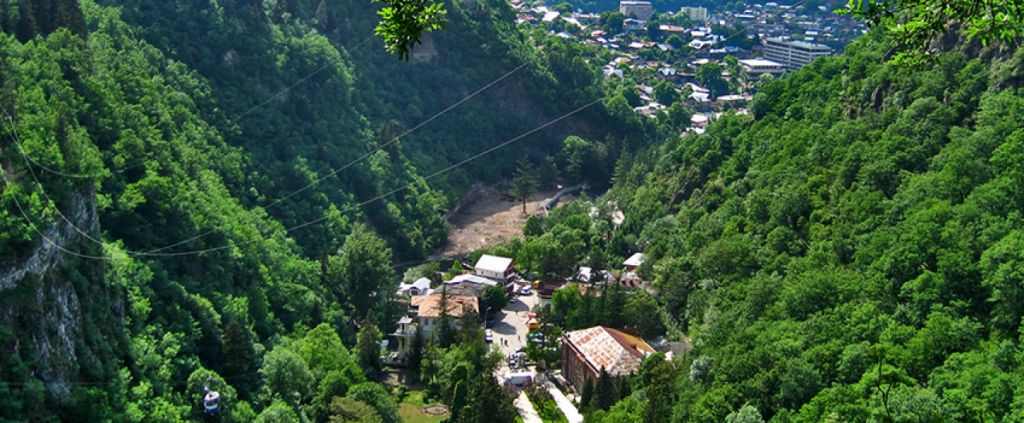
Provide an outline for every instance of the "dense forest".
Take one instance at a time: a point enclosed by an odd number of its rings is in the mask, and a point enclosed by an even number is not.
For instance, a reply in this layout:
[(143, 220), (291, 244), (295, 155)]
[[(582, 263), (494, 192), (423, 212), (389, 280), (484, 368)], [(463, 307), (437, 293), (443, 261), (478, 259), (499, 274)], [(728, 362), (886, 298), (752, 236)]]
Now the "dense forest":
[[(393, 421), (395, 403), (377, 381), (376, 342), (394, 319), (387, 300), (397, 280), (393, 263), (420, 259), (445, 241), (449, 205), (473, 184), (503, 181), (521, 159), (557, 152), (566, 133), (586, 133), (611, 144), (612, 161), (623, 139), (607, 132), (619, 118), (609, 115), (588, 68), (576, 68), (580, 77), (568, 86), (563, 58), (533, 49), (511, 25), (511, 10), (502, 0), (448, 6), (446, 30), (427, 35), (406, 62), (387, 53), (373, 32), (377, 17), (367, 2), (254, 1), (4, 1), (0, 23), (0, 97), (4, 125), (0, 139), (5, 187), (0, 202), (0, 418), (17, 420), (172, 421), (199, 417), (204, 387), (223, 393), (227, 420), (287, 421), (299, 415), (317, 420), (369, 406), (385, 421)], [(456, 165), (510, 139), (517, 141), (498, 154)], [(483, 363), (465, 378), (476, 377), (491, 381)], [(333, 397), (349, 399), (334, 407)]]
[(626, 159), (618, 168), (612, 194), (627, 218), (608, 247), (620, 256), (641, 247), (649, 259), (640, 270), (659, 289), (659, 300), (694, 341), (688, 359), (664, 366), (671, 378), (636, 377), (632, 393), (607, 411), (591, 414), (594, 421), (770, 421), (1018, 421), (1024, 417), (1024, 356), (1020, 343), (1022, 316), (1021, 172), (1024, 99), (1020, 92), (1024, 54), (1010, 45), (996, 42), (984, 48), (977, 42), (946, 35), (936, 55), (913, 66), (892, 64), (891, 41), (876, 30), (849, 47), (845, 55), (819, 61), (766, 87), (755, 99), (750, 116), (730, 115), (714, 123), (706, 134), (678, 138)]
[[(580, 264), (607, 269), (638, 250), (648, 258), (638, 272), (653, 288), (626, 294), (614, 286), (596, 296), (560, 289), (542, 316), (554, 332), (598, 325), (692, 341), (693, 350), (670, 361), (654, 354), (621, 386), (601, 385), (580, 405), (590, 422), (1024, 421), (1024, 352), (1020, 346), (1024, 301), (1024, 167), (1024, 54), (1016, 48), (1014, 28), (943, 27), (910, 25), (910, 35), (875, 29), (835, 58), (826, 58), (761, 87), (747, 114), (728, 113), (701, 134), (679, 134), (679, 118), (638, 119), (629, 104), (632, 87), (600, 81), (600, 73), (567, 41), (519, 31), (504, 0), (447, 3), (445, 30), (428, 33), (405, 61), (389, 54), (374, 33), (377, 9), (362, 1), (0, 0), (0, 167), (5, 185), (0, 201), (0, 419), (22, 421), (175, 421), (201, 419), (204, 387), (222, 393), (222, 421), (399, 421), (395, 395), (381, 384), (380, 340), (398, 312), (391, 301), (400, 261), (419, 261), (446, 239), (448, 208), (471, 185), (512, 179), (513, 185), (590, 182), (584, 199), (527, 221), (523, 237), (489, 249), (538, 274), (569, 278)], [(419, 349), (414, 371), (427, 392), (452, 407), (452, 422), (513, 421), (513, 410), (491, 375), (500, 358), (489, 353), (478, 325), (468, 323)], [(917, 38), (928, 41), (923, 56), (895, 52)], [(518, 141), (483, 160), (464, 161), (508, 140)], [(968, 39), (962, 34), (995, 29), (1003, 39)], [(530, 357), (553, 362), (557, 350), (530, 348)], [(883, 23), (895, 18), (867, 8), (863, 17)], [(909, 7), (929, 0), (900, 0)]]

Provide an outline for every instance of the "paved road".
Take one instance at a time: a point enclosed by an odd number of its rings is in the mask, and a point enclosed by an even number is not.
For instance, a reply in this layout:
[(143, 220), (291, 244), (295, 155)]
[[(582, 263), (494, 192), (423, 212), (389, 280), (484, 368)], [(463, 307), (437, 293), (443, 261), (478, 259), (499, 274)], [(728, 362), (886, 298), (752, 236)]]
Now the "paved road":
[[(528, 329), (526, 324), (530, 309), (539, 302), (535, 292), (528, 296), (516, 296), (517, 300), (506, 305), (496, 317), (496, 322), (491, 329), (493, 334), (493, 344), (502, 354), (506, 359), (496, 371), (499, 381), (504, 381), (504, 375), (510, 371), (507, 361), (507, 357), (514, 353), (525, 344)], [(524, 392), (520, 391), (514, 402), (517, 412), (522, 418), (524, 423), (544, 423)]]
[(544, 423), (528, 398), (525, 392), (520, 392), (517, 398), (515, 399), (514, 404), (519, 414), (522, 418), (524, 423)]
[[(495, 324), (492, 328), (494, 339), (494, 345), (498, 347), (505, 358), (514, 353), (521, 347), (525, 346), (526, 338), (528, 331), (526, 324), (530, 310), (539, 300), (535, 291), (530, 296), (517, 296), (517, 301), (509, 304), (501, 311)], [(505, 361), (499, 369), (499, 373), (503, 374), (509, 370)]]
[(551, 395), (559, 408), (565, 416), (569, 423), (581, 423), (584, 421), (583, 417), (573, 403), (550, 381), (545, 381), (544, 386)]

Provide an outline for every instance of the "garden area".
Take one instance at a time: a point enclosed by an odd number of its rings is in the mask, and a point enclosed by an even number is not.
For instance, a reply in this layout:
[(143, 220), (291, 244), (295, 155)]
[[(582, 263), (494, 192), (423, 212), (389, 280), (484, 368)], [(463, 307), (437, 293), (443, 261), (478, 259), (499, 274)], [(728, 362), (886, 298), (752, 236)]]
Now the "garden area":
[(403, 422), (410, 423), (439, 423), (448, 418), (450, 414), (446, 406), (436, 403), (426, 401), (422, 391), (409, 391), (404, 397), (399, 405), (399, 414)]

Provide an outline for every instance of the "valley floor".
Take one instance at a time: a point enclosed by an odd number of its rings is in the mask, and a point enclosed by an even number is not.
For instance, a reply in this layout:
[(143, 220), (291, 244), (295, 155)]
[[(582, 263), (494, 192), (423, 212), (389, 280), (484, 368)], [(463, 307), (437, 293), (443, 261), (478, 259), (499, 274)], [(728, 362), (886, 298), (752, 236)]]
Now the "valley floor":
[[(526, 208), (527, 214), (523, 214), (521, 202), (515, 200), (498, 190), (489, 190), (479, 193), (477, 198), (453, 215), (450, 219), (451, 228), (446, 245), (438, 252), (438, 256), (455, 256), (471, 253), (480, 249), (496, 245), (514, 237), (522, 236), (522, 229), (528, 216), (537, 213), (541, 203), (557, 193), (557, 189), (549, 189), (535, 194), (529, 198)], [(564, 196), (561, 202), (572, 201), (572, 196)]]

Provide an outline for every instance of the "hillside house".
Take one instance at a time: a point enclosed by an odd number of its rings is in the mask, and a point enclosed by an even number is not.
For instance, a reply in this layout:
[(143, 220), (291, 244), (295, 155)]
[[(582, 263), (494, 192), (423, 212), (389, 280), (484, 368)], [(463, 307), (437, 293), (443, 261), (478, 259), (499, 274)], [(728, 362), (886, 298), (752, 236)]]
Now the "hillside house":
[(411, 283), (401, 283), (396, 293), (400, 296), (406, 296), (404, 295), (412, 296), (427, 295), (431, 293), (430, 287), (431, 283), (430, 279), (426, 278), (421, 278)]
[(497, 280), (505, 283), (514, 273), (514, 266), (513, 259), (485, 254), (481, 256), (475, 265), (474, 270), (477, 275)]
[[(397, 331), (391, 334), (397, 341), (397, 350), (392, 358), (395, 362), (404, 363), (411, 349), (418, 327), (424, 340), (429, 339), (431, 334), (439, 325), (439, 320), (442, 314), (441, 305), (442, 294), (431, 294), (412, 297), (407, 315), (402, 317), (398, 322)], [(479, 300), (475, 296), (455, 295), (446, 294), (447, 307), (446, 307), (449, 325), (453, 326), (456, 330), (460, 329), (462, 316), (468, 312), (479, 313)]]
[(623, 264), (625, 271), (630, 272), (634, 271), (643, 264), (645, 259), (643, 253), (638, 253), (634, 254), (624, 261)]

